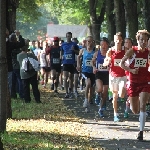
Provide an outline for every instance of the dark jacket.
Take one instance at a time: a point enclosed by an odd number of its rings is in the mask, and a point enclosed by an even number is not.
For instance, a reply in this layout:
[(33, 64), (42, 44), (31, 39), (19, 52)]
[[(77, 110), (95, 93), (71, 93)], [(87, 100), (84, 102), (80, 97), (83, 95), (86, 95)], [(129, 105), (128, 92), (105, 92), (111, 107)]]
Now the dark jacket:
[(25, 44), (25, 40), (23, 39), (19, 42), (12, 42), (8, 41), (10, 40), (6, 41), (6, 56), (8, 68), (8, 72), (11, 72), (13, 70), (12, 59), (12, 52), (15, 48), (16, 49), (23, 47)]

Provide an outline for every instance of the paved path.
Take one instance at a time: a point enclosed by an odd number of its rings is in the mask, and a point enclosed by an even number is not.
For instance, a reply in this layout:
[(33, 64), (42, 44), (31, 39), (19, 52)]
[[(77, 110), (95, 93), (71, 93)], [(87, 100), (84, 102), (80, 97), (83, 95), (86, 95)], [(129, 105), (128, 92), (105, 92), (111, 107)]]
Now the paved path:
[(150, 117), (147, 117), (147, 120), (144, 135), (144, 140), (146, 141), (141, 142), (137, 140), (136, 139), (139, 129), (138, 115), (133, 115), (132, 111), (128, 119), (123, 119), (123, 115), (125, 104), (126, 103), (118, 102), (119, 106), (119, 112), (121, 119), (122, 117), (122, 122), (113, 122), (113, 112), (112, 103), (110, 102), (107, 103), (107, 109), (104, 114), (105, 114), (105, 116), (102, 120), (97, 114), (98, 108), (95, 104), (91, 104), (90, 108), (90, 112), (88, 113), (85, 112), (82, 106), (83, 100), (82, 101), (82, 96), (79, 97), (77, 101), (73, 99), (65, 99), (63, 100), (65, 105), (66, 105), (75, 112), (78, 117), (85, 120), (84, 124), (91, 132), (90, 136), (95, 140), (98, 141), (105, 150), (150, 150)]

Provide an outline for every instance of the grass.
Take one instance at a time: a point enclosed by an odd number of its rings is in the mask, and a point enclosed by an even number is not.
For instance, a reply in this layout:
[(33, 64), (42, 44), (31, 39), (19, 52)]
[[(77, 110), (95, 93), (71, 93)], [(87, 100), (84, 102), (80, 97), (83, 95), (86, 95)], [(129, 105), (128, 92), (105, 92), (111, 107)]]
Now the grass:
[(88, 150), (96, 150), (101, 149), (99, 143), (93, 142), (89, 135), (90, 134), (83, 124), (84, 120), (77, 117), (73, 111), (68, 109), (64, 104), (60, 97), (53, 97), (53, 95), (50, 91), (45, 89), (41, 89), (41, 100), (44, 104), (37, 104), (34, 100), (32, 95), (33, 100), (28, 104), (23, 103), (20, 99), (12, 99), (12, 103), (13, 119), (7, 119), (7, 128), (6, 132), (2, 136), (2, 140), (4, 144), (4, 149), (7, 150), (49, 150), (53, 149), (58, 150)]

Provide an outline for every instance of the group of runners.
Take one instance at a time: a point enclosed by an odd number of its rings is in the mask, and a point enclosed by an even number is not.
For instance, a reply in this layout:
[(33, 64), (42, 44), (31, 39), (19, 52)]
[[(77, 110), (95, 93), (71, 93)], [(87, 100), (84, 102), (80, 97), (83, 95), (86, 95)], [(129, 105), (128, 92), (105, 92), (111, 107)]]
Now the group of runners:
[[(95, 41), (92, 36), (88, 36), (84, 41), (82, 48), (78, 46), (77, 40), (76, 38), (72, 39), (72, 33), (70, 32), (66, 33), (66, 42), (59, 44), (59, 38), (54, 36), (54, 43), (52, 46), (48, 46), (46, 42), (43, 45), (43, 50), (38, 53), (37, 56), (40, 62), (41, 66), (41, 71), (42, 83), (45, 87), (46, 85), (49, 73), (50, 71), (52, 83), (50, 89), (57, 93), (58, 93), (57, 89), (59, 84), (63, 87), (66, 93), (64, 98), (72, 98), (73, 96), (78, 97), (78, 93), (77, 89), (81, 73), (83, 81), (85, 80), (85, 98), (83, 102), (83, 106), (87, 112), (90, 110), (90, 105), (93, 101), (93, 96), (96, 92), (95, 103), (100, 106), (98, 112), (100, 117), (104, 117), (104, 112), (106, 109), (106, 102), (108, 98), (108, 90), (112, 91), (112, 101), (114, 112), (114, 122), (120, 121), (118, 110), (118, 96), (122, 102), (126, 100), (126, 106), (124, 116), (126, 118), (128, 117), (128, 113), (129, 107), (134, 114), (139, 114), (140, 127), (140, 131), (137, 138), (139, 140), (143, 140), (143, 132), (145, 124), (146, 118), (146, 105), (149, 101), (150, 94), (150, 59), (150, 42), (149, 38), (150, 34), (147, 30), (139, 30), (136, 35), (137, 46), (133, 46), (132, 39), (128, 38), (123, 39), (121, 32), (116, 33), (114, 36), (114, 45), (110, 46), (108, 39), (104, 37), (100, 39), (100, 49), (96, 49)], [(44, 78), (45, 73), (47, 76), (46, 81)]]

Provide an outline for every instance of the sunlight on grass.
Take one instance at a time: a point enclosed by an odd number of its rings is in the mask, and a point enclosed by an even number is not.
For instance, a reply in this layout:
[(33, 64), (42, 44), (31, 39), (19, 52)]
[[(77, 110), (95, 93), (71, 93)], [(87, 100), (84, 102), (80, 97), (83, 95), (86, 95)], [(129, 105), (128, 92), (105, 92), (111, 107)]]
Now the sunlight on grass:
[(29, 105), (24, 103), (19, 99), (15, 100), (13, 99), (12, 101), (13, 119), (7, 119), (7, 130), (2, 136), (3, 141), (5, 150), (39, 150), (62, 149), (67, 150), (71, 149), (78, 150), (91, 150), (96, 148), (101, 150), (99, 143), (94, 142), (90, 136), (90, 131), (83, 124), (84, 120), (77, 117), (73, 111), (68, 109), (63, 103), (62, 99), (57, 97), (53, 97), (52, 92), (51, 94), (49, 90), (43, 89), (41, 91), (41, 100), (44, 104), (39, 104), (35, 103), (34, 98)]

